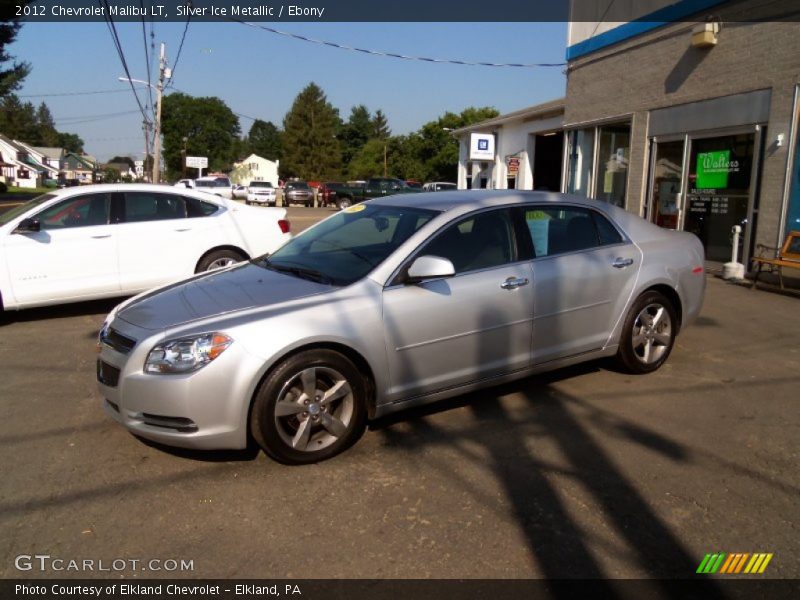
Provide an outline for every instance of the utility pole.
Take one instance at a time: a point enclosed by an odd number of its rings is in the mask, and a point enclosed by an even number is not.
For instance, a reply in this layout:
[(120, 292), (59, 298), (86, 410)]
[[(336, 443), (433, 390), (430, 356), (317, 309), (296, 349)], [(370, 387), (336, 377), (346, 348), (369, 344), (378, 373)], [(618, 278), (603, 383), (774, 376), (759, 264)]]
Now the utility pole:
[(387, 177), (387, 155), (388, 141), (384, 141), (384, 178)]
[(142, 176), (145, 181), (147, 180), (146, 161), (147, 158), (150, 154), (149, 131), (150, 127), (150, 123), (147, 119), (143, 120), (144, 140), (145, 141)]
[(162, 98), (165, 80), (171, 76), (170, 69), (166, 68), (165, 45), (162, 41), (160, 45), (159, 78), (157, 86), (157, 110), (154, 137), (154, 149), (152, 179), (152, 183), (160, 183), (161, 142), (161, 127), (162, 105)]

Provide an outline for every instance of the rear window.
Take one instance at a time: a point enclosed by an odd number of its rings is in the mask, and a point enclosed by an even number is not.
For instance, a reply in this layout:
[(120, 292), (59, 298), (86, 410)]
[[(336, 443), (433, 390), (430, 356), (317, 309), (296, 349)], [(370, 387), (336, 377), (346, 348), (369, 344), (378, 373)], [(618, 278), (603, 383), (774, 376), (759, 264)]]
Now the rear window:
[(187, 214), (188, 218), (209, 216), (215, 213), (219, 210), (219, 207), (215, 204), (190, 197), (184, 198), (186, 205)]

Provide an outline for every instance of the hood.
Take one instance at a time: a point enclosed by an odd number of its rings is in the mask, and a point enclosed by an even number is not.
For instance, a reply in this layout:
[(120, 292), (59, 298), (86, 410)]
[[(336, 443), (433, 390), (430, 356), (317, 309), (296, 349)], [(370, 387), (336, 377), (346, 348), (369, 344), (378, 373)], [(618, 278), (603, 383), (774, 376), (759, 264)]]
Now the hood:
[(158, 330), (172, 327), (213, 316), (250, 308), (267, 306), (331, 291), (331, 286), (277, 272), (248, 263), (234, 268), (156, 290), (133, 302), (119, 311), (116, 317), (141, 328)]

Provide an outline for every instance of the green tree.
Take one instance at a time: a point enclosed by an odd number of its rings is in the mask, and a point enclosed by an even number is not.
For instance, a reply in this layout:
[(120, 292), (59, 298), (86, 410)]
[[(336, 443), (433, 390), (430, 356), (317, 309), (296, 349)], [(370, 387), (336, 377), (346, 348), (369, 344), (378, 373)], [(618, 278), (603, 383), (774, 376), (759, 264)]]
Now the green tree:
[(26, 102), (21, 102), (15, 94), (9, 94), (0, 101), (0, 132), (10, 138), (37, 145), (41, 142), (36, 112), (33, 104)]
[(382, 140), (388, 139), (391, 135), (391, 131), (388, 125), (388, 120), (382, 110), (378, 109), (376, 112), (372, 122), (373, 131), (371, 137)]
[(116, 183), (120, 181), (121, 177), (121, 173), (117, 168), (108, 166), (104, 169), (102, 174), (104, 183)]
[(359, 152), (367, 141), (373, 136), (373, 128), (372, 117), (366, 106), (362, 105), (352, 107), (348, 121), (342, 126), (338, 136), (341, 146), (343, 164), (348, 165)]
[(240, 150), (239, 140), (240, 128), (238, 118), (223, 101), (215, 97), (196, 98), (180, 92), (176, 92), (164, 97), (162, 103), (162, 116), (163, 154), (169, 177), (180, 175), (182, 171), (182, 155), (185, 137), (187, 156), (208, 156), (210, 170), (229, 170), (233, 162), (238, 158), (237, 154)]
[(310, 83), (296, 97), (290, 110), (284, 118), (284, 158), (281, 164), (281, 174), (285, 177), (299, 176), (309, 180), (322, 180), (338, 178), (341, 168), (341, 156), (339, 140), (335, 137), (341, 126), (341, 120), (337, 110), (328, 101), (322, 90), (315, 83)]
[[(3, 21), (0, 21), (0, 98), (4, 98), (19, 88), (22, 82), (30, 71), (30, 65), (25, 62), (16, 61), (7, 51), (7, 47), (14, 41), (21, 25), (19, 19), (12, 18), (12, 6), (3, 7)], [(16, 6), (26, 6), (30, 0), (23, 0), (12, 3)]]
[(84, 142), (79, 135), (72, 133), (59, 132), (58, 137), (58, 142), (56, 145), (65, 149), (66, 151), (80, 154), (84, 152)]
[(36, 119), (38, 124), (39, 134), (39, 143), (44, 146), (51, 147), (58, 146), (59, 140), (59, 134), (55, 126), (55, 122), (47, 105), (43, 101), (38, 108), (36, 114)]
[(376, 139), (369, 139), (353, 158), (348, 167), (348, 178), (358, 180), (365, 179), (376, 176), (382, 176), (384, 172), (384, 151), (388, 152), (387, 141)]
[(273, 123), (257, 119), (253, 123), (248, 133), (247, 142), (250, 152), (272, 161), (280, 160), (282, 156), (282, 133)]
[(129, 156), (115, 156), (108, 161), (110, 163), (118, 163), (122, 164), (123, 163), (128, 165), (131, 170), (135, 170), (135, 161)]

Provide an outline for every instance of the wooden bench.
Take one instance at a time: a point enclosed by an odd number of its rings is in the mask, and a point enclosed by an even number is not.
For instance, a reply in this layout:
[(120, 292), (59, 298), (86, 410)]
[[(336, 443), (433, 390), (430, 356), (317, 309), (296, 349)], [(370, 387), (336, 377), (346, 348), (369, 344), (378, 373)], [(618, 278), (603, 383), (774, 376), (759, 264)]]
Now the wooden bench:
[(759, 277), (765, 267), (768, 272), (777, 272), (780, 280), (780, 287), (784, 290), (784, 285), (782, 273), (782, 268), (786, 267), (794, 269), (800, 269), (800, 231), (792, 231), (788, 234), (784, 243), (779, 252), (777, 248), (759, 244), (756, 246), (757, 256), (752, 258), (753, 269), (758, 264), (758, 267), (753, 281), (752, 288), (755, 288)]

